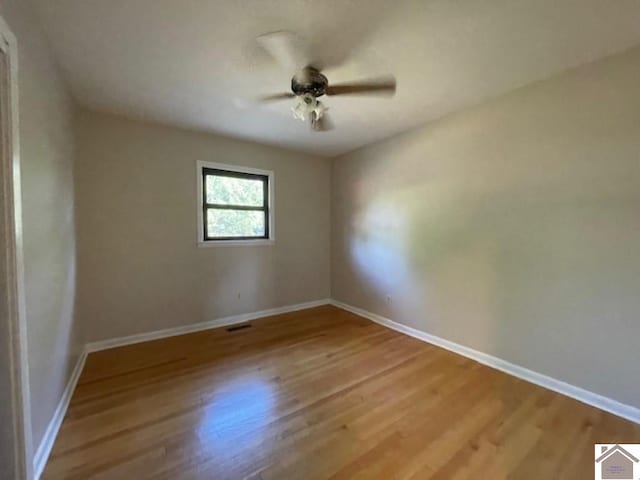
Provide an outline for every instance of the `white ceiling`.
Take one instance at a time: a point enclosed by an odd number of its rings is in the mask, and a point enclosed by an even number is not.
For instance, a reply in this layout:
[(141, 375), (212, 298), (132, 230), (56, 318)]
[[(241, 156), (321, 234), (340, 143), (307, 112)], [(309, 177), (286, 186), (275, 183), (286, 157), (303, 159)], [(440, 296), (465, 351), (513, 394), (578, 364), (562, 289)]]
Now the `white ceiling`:
[[(640, 0), (140, 0), (33, 0), (75, 98), (86, 107), (183, 127), (215, 132), (329, 156), (343, 153), (499, 94), (640, 43)], [(263, 107), (241, 101), (258, 95), (288, 90), (292, 72), (283, 71), (256, 45), (255, 36), (282, 29), (298, 32), (312, 43), (315, 59), (332, 66), (323, 72), (335, 83), (392, 73), (397, 77), (398, 89), (395, 98), (332, 97), (325, 100), (337, 129), (330, 132), (314, 133), (290, 115), (291, 101)]]

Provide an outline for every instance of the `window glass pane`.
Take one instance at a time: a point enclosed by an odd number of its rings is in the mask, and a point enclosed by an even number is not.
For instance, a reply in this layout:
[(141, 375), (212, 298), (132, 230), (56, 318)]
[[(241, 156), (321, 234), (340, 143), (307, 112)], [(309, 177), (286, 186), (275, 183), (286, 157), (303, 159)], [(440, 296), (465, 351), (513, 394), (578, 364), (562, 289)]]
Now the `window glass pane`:
[(253, 206), (263, 206), (264, 198), (264, 182), (259, 179), (240, 178), (219, 176), (215, 175), (206, 175), (206, 195), (207, 203), (230, 205)]
[(265, 237), (265, 213), (261, 211), (233, 210), (211, 208), (207, 210), (207, 220), (208, 234), (209, 238), (224, 237)]

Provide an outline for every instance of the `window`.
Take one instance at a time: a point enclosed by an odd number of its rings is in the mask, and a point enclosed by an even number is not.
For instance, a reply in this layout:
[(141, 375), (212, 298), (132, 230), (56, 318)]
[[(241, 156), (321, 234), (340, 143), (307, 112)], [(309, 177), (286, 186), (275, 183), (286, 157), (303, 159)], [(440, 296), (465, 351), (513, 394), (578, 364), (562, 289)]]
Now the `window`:
[(200, 197), (199, 220), (199, 242), (210, 244), (251, 244), (270, 243), (273, 239), (273, 226), (271, 210), (271, 192), (273, 176), (272, 172), (226, 165), (201, 162), (198, 167)]

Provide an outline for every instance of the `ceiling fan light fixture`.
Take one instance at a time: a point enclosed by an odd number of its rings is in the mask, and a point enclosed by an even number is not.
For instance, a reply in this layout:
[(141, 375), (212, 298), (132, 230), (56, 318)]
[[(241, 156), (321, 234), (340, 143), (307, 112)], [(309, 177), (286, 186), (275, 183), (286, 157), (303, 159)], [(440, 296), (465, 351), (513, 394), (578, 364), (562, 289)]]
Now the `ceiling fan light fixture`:
[(304, 94), (296, 97), (295, 104), (292, 109), (293, 117), (305, 122), (311, 118), (320, 119), (328, 109), (322, 102), (318, 101), (317, 98), (310, 94)]

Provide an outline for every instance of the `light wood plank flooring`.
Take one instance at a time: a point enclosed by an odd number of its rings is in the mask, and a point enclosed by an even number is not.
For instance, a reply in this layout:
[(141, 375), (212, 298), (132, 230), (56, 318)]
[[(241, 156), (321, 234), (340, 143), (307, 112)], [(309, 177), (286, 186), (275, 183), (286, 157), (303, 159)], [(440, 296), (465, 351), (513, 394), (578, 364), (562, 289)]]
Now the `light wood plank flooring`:
[(629, 422), (385, 328), (337, 308), (326, 306), (251, 322), (252, 328), (230, 332), (222, 328), (90, 354), (43, 476), (47, 479), (250, 479), (254, 480), (293, 479), (560, 479), (593, 479), (594, 443), (640, 443), (640, 427)]

